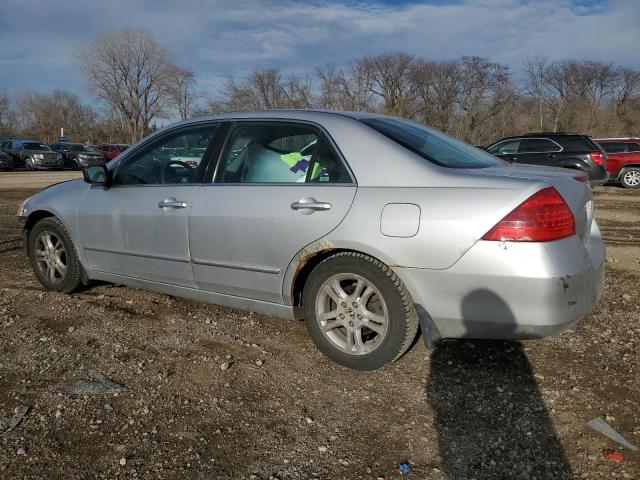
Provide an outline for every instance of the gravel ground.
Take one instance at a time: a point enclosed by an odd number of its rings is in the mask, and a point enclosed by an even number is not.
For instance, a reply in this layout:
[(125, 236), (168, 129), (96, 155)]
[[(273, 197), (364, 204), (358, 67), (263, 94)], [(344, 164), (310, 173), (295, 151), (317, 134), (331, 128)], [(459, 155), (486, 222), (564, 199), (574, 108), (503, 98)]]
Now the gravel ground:
[[(396, 364), (377, 372), (354, 372), (331, 363), (315, 349), (302, 324), (114, 285), (101, 285), (71, 296), (43, 291), (20, 252), (19, 230), (14, 217), (18, 204), (38, 187), (68, 174), (26, 172), (0, 175), (0, 422), (12, 415), (23, 404), (31, 408), (17, 428), (0, 435), (0, 478), (204, 478), (255, 479), (396, 478), (395, 465), (408, 460), (414, 479), (485, 479), (640, 478), (640, 456), (585, 427), (585, 422), (600, 415), (630, 441), (640, 446), (640, 305), (638, 301), (640, 269), (640, 193), (611, 186), (596, 188), (596, 211), (608, 244), (607, 289), (597, 309), (570, 331), (539, 342), (446, 341), (429, 353), (420, 342)], [(92, 368), (128, 390), (87, 396), (68, 394), (71, 382), (90, 378)], [(603, 448), (617, 449), (625, 459), (619, 463), (603, 458)]]

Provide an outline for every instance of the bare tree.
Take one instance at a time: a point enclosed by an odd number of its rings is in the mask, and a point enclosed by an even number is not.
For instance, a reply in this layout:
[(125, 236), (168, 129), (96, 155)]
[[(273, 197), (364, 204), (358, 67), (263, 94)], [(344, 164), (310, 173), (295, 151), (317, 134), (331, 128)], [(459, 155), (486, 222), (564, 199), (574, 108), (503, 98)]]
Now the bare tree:
[(359, 111), (374, 111), (374, 105), (371, 78), (369, 71), (362, 61), (351, 61), (345, 70), (339, 69), (332, 65), (317, 69), (317, 75), (320, 81), (321, 94), (318, 102), (321, 107), (334, 110)]
[(401, 52), (392, 52), (374, 56), (366, 56), (358, 61), (359, 67), (370, 80), (370, 91), (382, 100), (382, 109), (385, 113), (410, 118), (414, 116), (416, 112), (415, 105), (416, 93), (413, 87), (412, 74), (416, 61), (414, 56)]
[(2, 89), (0, 91), (0, 138), (3, 138), (11, 136), (16, 132), (16, 116), (11, 104), (11, 100), (6, 90)]
[(65, 135), (77, 139), (84, 139), (89, 136), (95, 123), (96, 113), (91, 107), (82, 104), (77, 96), (63, 90), (56, 90), (49, 94), (26, 93), (17, 99), (18, 111), (23, 134), (50, 142), (55, 141), (59, 135), (61, 126), (65, 128)]
[(168, 52), (157, 44), (150, 34), (141, 29), (124, 29), (103, 34), (80, 54), (81, 66), (85, 73), (89, 88), (97, 97), (105, 101), (117, 114), (128, 132), (131, 143), (137, 141), (149, 131), (152, 121), (156, 118), (166, 116), (169, 97), (165, 87), (174, 65)]
[(507, 66), (487, 61), (479, 57), (462, 57), (460, 64), (460, 88), (457, 101), (463, 117), (462, 130), (458, 132), (459, 136), (468, 141), (475, 143), (479, 141), (481, 128), (503, 113), (506, 105), (510, 102), (514, 94)]
[(182, 120), (186, 120), (191, 114), (195, 106), (199, 96), (195, 90), (195, 76), (192, 70), (174, 65), (168, 66), (168, 74), (164, 87), (168, 95), (168, 104), (178, 112)]

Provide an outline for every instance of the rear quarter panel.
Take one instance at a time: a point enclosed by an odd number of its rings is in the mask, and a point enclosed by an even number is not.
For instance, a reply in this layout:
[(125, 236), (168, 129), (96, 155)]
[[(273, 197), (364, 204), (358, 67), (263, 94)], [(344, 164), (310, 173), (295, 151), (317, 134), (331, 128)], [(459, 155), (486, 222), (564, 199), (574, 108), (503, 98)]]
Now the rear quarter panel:
[[(392, 266), (438, 269), (446, 269), (454, 264), (493, 226), (520, 203), (542, 187), (538, 184), (531, 182), (504, 181), (502, 187), (492, 186), (472, 188), (467, 187), (407, 188), (359, 187), (353, 204), (347, 216), (339, 226), (326, 237), (332, 247), (357, 250), (371, 255)], [(417, 205), (420, 210), (419, 228), (416, 234), (410, 237), (396, 237), (383, 234), (381, 228), (381, 215), (385, 206), (393, 203), (407, 203)], [(399, 218), (395, 222), (401, 224), (403, 219)]]

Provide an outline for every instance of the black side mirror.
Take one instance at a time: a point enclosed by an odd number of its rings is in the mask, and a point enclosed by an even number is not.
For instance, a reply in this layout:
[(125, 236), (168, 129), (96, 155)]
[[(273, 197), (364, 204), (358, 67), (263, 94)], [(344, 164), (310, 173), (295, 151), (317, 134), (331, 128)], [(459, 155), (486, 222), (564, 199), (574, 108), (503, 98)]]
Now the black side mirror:
[(94, 164), (88, 166), (83, 169), (83, 173), (84, 181), (93, 185), (101, 185), (108, 189), (111, 186), (112, 182), (112, 176), (111, 172), (107, 169), (105, 165)]

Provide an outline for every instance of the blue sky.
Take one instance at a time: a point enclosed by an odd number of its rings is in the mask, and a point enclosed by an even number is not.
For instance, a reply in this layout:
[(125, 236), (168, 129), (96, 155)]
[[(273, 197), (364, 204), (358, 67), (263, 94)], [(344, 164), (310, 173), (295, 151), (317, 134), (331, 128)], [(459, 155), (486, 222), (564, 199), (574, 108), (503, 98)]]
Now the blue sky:
[(67, 89), (87, 100), (92, 98), (85, 92), (82, 75), (75, 63), (75, 53), (102, 31), (124, 27), (141, 27), (150, 31), (160, 43), (171, 50), (180, 64), (194, 69), (200, 90), (215, 93), (223, 80), (231, 76), (239, 78), (254, 67), (277, 66), (286, 72), (313, 73), (315, 67), (329, 63), (342, 64), (360, 55), (399, 50), (434, 59), (450, 59), (465, 55), (478, 55), (510, 65), (516, 74), (525, 57), (544, 56), (554, 59), (569, 57), (599, 60), (640, 68), (640, 0), (435, 0), (431, 1), (377, 0), (338, 1), (302, 0), (77, 0), (0, 0), (0, 86), (13, 94), (29, 91), (47, 92), (57, 88)]

